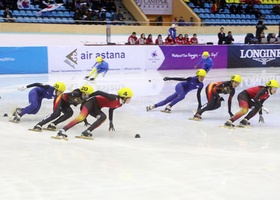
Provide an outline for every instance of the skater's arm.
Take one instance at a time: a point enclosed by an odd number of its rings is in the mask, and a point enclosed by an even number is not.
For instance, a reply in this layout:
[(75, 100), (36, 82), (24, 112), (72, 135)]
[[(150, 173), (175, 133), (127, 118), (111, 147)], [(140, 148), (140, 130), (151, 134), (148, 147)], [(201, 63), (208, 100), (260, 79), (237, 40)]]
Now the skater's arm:
[(201, 101), (201, 91), (203, 87), (202, 87), (198, 89), (197, 92), (197, 98), (198, 104), (198, 108), (199, 110), (202, 106)]
[(259, 98), (263, 95), (264, 95), (267, 90), (266, 88), (262, 88), (264, 89), (260, 89), (256, 95), (252, 100), (254, 102), (254, 106), (258, 108), (261, 108), (264, 101), (265, 100), (259, 100)]
[(115, 129), (113, 123), (113, 111), (117, 108), (110, 108), (109, 111), (109, 131), (115, 131)]
[(119, 97), (118, 96), (114, 94), (110, 94), (102, 91), (97, 91), (93, 93), (90, 95), (90, 97), (95, 96), (102, 96), (110, 100), (111, 101), (115, 100)]
[(228, 112), (230, 116), (233, 116), (233, 114), (231, 110), (232, 100), (233, 97), (235, 93), (235, 89), (233, 90), (232, 90), (229, 96), (228, 101)]
[(190, 81), (191, 79), (191, 77), (186, 78), (174, 77), (164, 77), (164, 79), (162, 80), (167, 81), (171, 80), (178, 81)]
[(45, 89), (47, 89), (52, 86), (48, 85), (47, 85), (40, 83), (32, 83), (34, 84), (30, 84), (26, 86), (26, 88), (37, 87), (41, 87)]

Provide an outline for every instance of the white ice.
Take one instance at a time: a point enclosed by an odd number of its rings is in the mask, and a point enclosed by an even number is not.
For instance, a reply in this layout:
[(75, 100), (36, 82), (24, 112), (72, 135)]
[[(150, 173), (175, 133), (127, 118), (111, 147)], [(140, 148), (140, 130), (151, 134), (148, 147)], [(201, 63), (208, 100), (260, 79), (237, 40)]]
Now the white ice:
[[(160, 112), (161, 107), (146, 113), (145, 106), (156, 103), (174, 92), (176, 81), (163, 82), (163, 76), (182, 77), (194, 76), (195, 70), (176, 71), (110, 71), (105, 77), (99, 76), (95, 82), (89, 82), (96, 88), (111, 93), (116, 93), (118, 89), (125, 86), (133, 89), (135, 95), (130, 103), (114, 111), (114, 120), (115, 132), (108, 132), (108, 120), (93, 132), (94, 141), (74, 138), (87, 128), (83, 124), (79, 124), (68, 131), (69, 141), (54, 140), (49, 138), (57, 132), (44, 131), (40, 133), (27, 131), (46, 116), (52, 112), (52, 100), (44, 100), (41, 110), (35, 115), (25, 115), (18, 124), (8, 122), (8, 117), (3, 117), (4, 113), (11, 114), (14, 108), (28, 106), (28, 93), (30, 89), (21, 92), (16, 89), (20, 86), (36, 82), (52, 84), (57, 81), (64, 81), (67, 85), (67, 91), (77, 88), (86, 83), (83, 79), (85, 74), (73, 74), (69, 73), (30, 75), (1, 75), (0, 84), (0, 122), (1, 126), (0, 163), (0, 199), (11, 200), (153, 200), (251, 200), (278, 199), (280, 195), (280, 145), (279, 120), (280, 116), (279, 91), (265, 102), (264, 106), (270, 110), (269, 114), (263, 114), (266, 123), (258, 123), (258, 114), (251, 121), (253, 129), (227, 129), (218, 127), (230, 118), (227, 112), (227, 95), (220, 109), (204, 113), (202, 122), (191, 121), (187, 119), (193, 116), (193, 110), (197, 109), (196, 91), (190, 92), (183, 101), (174, 106), (171, 114)], [(268, 79), (275, 79), (280, 81), (280, 68), (254, 68), (252, 69), (237, 69), (211, 70), (205, 80), (205, 85), (211, 82), (228, 80), (232, 74), (240, 74), (243, 78), (243, 82), (237, 89), (236, 94), (249, 87), (265, 83)], [(233, 112), (238, 112), (239, 108), (235, 94), (232, 108)], [(73, 107), (75, 112), (73, 118), (79, 113), (79, 107)], [(70, 121), (57, 125), (59, 130)], [(205, 104), (205, 93), (203, 89), (202, 100)], [(95, 118), (89, 117), (89, 122), (93, 122)], [(141, 138), (135, 138), (135, 134), (140, 134)], [(103, 109), (107, 115), (109, 109)]]

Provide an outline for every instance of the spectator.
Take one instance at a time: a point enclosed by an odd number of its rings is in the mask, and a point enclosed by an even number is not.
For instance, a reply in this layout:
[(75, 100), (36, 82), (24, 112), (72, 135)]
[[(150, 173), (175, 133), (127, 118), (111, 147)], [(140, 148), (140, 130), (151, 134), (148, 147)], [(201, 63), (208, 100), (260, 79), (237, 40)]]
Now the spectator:
[(221, 26), (220, 31), (218, 34), (218, 44), (223, 44), (225, 40), (225, 36), (226, 37), (224, 32), (224, 28), (222, 27)]
[(230, 13), (233, 14), (237, 14), (237, 6), (236, 8), (235, 4), (232, 4), (229, 9)]
[(263, 44), (267, 44), (268, 40), (265, 36), (264, 32), (263, 31), (260, 35), (260, 43)]
[(4, 12), (3, 17), (5, 22), (15, 22), (15, 18), (14, 20), (12, 13), (9, 9), (9, 7), (6, 7), (5, 11)]
[(161, 45), (165, 43), (164, 42), (162, 38), (162, 36), (160, 33), (155, 41), (156, 46), (157, 45)]
[(116, 12), (116, 7), (114, 1), (115, 0), (110, 0), (107, 6), (108, 11), (112, 13), (115, 12)]
[(214, 1), (214, 2), (211, 9), (211, 13), (215, 14), (218, 13), (219, 13), (219, 6), (217, 1)]
[(279, 22), (278, 30), (279, 30), (278, 34), (278, 38), (280, 38), (280, 24)]
[(219, 8), (222, 13), (225, 9), (226, 8), (228, 7), (226, 1), (227, 0), (220, 0), (220, 7)]
[(173, 21), (172, 19), (172, 24), (173, 24), (177, 25), (178, 21), (178, 18), (176, 17), (174, 17)]
[(190, 40), (188, 36), (188, 34), (185, 34), (183, 38), (184, 40), (184, 44), (189, 45), (190, 45)]
[(267, 30), (267, 27), (264, 25), (262, 20), (259, 20), (256, 26), (256, 39), (257, 37), (259, 44), (261, 41), (261, 40), (260, 36), (263, 31), (264, 33), (264, 30)]
[(173, 40), (174, 44), (177, 36), (176, 29), (176, 24), (171, 24), (173, 25), (169, 28), (168, 33), (168, 35), (171, 35), (172, 39), (173, 37)]
[(263, 15), (260, 9), (257, 9), (255, 13), (255, 16), (257, 20), (260, 20), (263, 16)]
[(244, 13), (244, 9), (242, 4), (240, 3), (239, 3), (236, 9), (238, 15), (239, 14), (243, 14)]
[(274, 7), (272, 8), (272, 12), (275, 14), (278, 14), (279, 16), (280, 12), (280, 8), (279, 4), (278, 4), (274, 5)]
[(154, 43), (152, 38), (152, 34), (149, 34), (146, 40), (146, 44), (149, 45), (153, 45)]
[(255, 10), (253, 4), (248, 4), (245, 9), (245, 13), (248, 14), (254, 14), (255, 12)]
[(177, 38), (176, 36), (176, 44), (183, 45), (184, 43), (184, 39), (182, 34), (179, 34)]
[(141, 45), (142, 45), (146, 44), (146, 40), (145, 35), (143, 32), (140, 37), (141, 38), (139, 38), (137, 43)]
[(138, 39), (136, 35), (136, 32), (132, 32), (132, 36), (131, 34), (128, 38), (128, 44), (134, 45), (138, 43), (137, 42)]
[(197, 34), (195, 33), (194, 33), (192, 38), (190, 39), (190, 43), (191, 45), (195, 45), (198, 44)]
[(73, 18), (76, 24), (80, 24), (83, 16), (82, 15), (80, 12), (81, 11), (77, 8), (76, 7), (75, 12)]
[(225, 44), (233, 44), (234, 39), (232, 35), (232, 32), (230, 31), (228, 31), (228, 34), (225, 38)]
[(120, 22), (120, 24), (123, 24), (124, 18), (123, 14), (122, 14), (121, 10), (119, 10), (116, 16), (116, 20)]
[(172, 37), (171, 35), (168, 35), (165, 40), (165, 44), (170, 45), (176, 44), (175, 43), (175, 42)]
[(158, 16), (156, 20), (157, 24), (157, 26), (162, 26), (162, 24), (163, 20), (161, 15), (159, 16)]
[(178, 26), (187, 26), (187, 24), (182, 16), (181, 16), (178, 22)]
[(271, 37), (267, 37), (267, 40), (269, 44), (273, 44), (278, 42), (277, 41), (276, 35), (277, 34), (273, 33), (269, 36)]
[(195, 22), (194, 23), (194, 19), (195, 18), (191, 17), (190, 18), (187, 25), (190, 26), (194, 26)]

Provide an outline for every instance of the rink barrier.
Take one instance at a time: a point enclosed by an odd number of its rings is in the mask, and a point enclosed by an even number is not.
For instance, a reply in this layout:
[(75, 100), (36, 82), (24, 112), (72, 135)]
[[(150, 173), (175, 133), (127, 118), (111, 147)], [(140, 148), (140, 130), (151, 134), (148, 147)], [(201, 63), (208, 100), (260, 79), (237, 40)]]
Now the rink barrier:
[(95, 62), (95, 57), (100, 56), (110, 64), (110, 70), (178, 70), (192, 69), (201, 59), (201, 52), (208, 51), (214, 63), (214, 68), (233, 68), (256, 67), (279, 67), (280, 60), (280, 45), (197, 45), (164, 45), (160, 46), (156, 45), (100, 45), (96, 46), (60, 46), (38, 47), (1, 47), (0, 68), (0, 74), (30, 74), (45, 73), (68, 72), (75, 72), (90, 71)]

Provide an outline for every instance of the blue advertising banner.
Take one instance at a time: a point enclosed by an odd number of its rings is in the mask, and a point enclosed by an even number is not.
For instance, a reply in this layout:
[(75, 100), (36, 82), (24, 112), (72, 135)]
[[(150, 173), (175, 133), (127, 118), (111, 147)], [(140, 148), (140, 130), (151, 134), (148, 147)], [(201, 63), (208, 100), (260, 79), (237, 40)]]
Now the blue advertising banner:
[(186, 69), (193, 69), (196, 64), (202, 59), (202, 56), (201, 56), (204, 51), (208, 51), (212, 60), (214, 64), (213, 69), (222, 68), (227, 68), (227, 46), (216, 46), (210, 45), (204, 46), (194, 46), (190, 45), (182, 46), (173, 45), (175, 46), (169, 45), (171, 46), (160, 46), (161, 49), (165, 57), (165, 59), (161, 66), (160, 66), (159, 70), (163, 70)]
[(0, 74), (31, 74), (44, 73), (48, 73), (48, 60), (47, 47), (0, 47)]
[(232, 68), (265, 67), (279, 67), (280, 65), (280, 45), (242, 45), (238, 46), (232, 45), (233, 46), (228, 46), (228, 68)]

